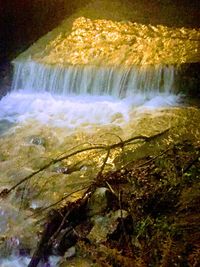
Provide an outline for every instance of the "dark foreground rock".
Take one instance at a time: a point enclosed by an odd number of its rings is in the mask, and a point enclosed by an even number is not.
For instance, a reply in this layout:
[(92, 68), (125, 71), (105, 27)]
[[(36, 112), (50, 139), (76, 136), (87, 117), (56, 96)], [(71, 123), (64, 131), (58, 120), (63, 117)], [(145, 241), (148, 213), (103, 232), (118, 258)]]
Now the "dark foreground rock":
[(13, 70), (12, 65), (10, 62), (5, 61), (5, 62), (0, 63), (0, 99), (10, 91), (11, 89)]

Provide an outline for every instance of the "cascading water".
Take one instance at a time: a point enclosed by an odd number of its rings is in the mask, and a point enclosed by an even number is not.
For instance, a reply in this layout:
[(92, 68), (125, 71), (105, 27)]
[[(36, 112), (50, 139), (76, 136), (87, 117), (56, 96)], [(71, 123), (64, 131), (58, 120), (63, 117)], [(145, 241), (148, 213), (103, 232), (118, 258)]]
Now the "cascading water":
[[(123, 21), (99, 20), (99, 8), (92, 9), (92, 19), (84, 18), (89, 12), (81, 11), (74, 17), (71, 32), (67, 20), (58, 28), (35, 44), (13, 62), (14, 71), (12, 91), (0, 100), (0, 170), (1, 189), (9, 187), (27, 175), (42, 167), (49, 158), (54, 158), (78, 145), (89, 143), (116, 142), (117, 135), (124, 139), (137, 134), (151, 134), (167, 128), (181, 126), (172, 138), (183, 135), (188, 129), (188, 121), (190, 126), (190, 134), (196, 137), (198, 133), (197, 123), (199, 114), (195, 109), (188, 110), (175, 108), (179, 98), (175, 93), (176, 64), (193, 61), (198, 54), (197, 42), (190, 39), (197, 35), (198, 39), (200, 35), (196, 30), (179, 29), (172, 29), (162, 26), (154, 27)], [(0, 233), (6, 236), (5, 241), (0, 242), (0, 267), (6, 267), (27, 266), (30, 256), (24, 257), (19, 257), (20, 246), (32, 249), (36, 246), (32, 239), (32, 235), (37, 235), (38, 230), (34, 224), (35, 220), (26, 220), (35, 209), (47, 206), (57, 201), (65, 194), (70, 193), (95, 177), (96, 171), (92, 172), (87, 165), (80, 168), (77, 172), (67, 175), (59, 172), (60, 166), (55, 166), (31, 181), (28, 189), (20, 189), (13, 196), (0, 206)], [(27, 202), (25, 212), (17, 213), (21, 206), (20, 193)], [(108, 18), (112, 16), (119, 7), (112, 2)], [(90, 159), (93, 165), (101, 164), (96, 160), (96, 155), (90, 154)], [(115, 164), (110, 159), (110, 168), (115, 168)], [(183, 35), (188, 40), (183, 42), (179, 37)], [(84, 158), (75, 158), (74, 161), (84, 161)], [(124, 16), (118, 16), (118, 20), (125, 20)], [(53, 258), (51, 266), (57, 266)], [(194, 119), (193, 126), (190, 120), (191, 115)], [(166, 106), (173, 106), (173, 109), (165, 109)]]
[[(6, 134), (7, 129), (5, 126), (3, 138), (8, 138), (8, 145), (3, 144), (3, 151), (13, 151), (11, 159), (7, 160), (10, 171), (7, 170), (6, 163), (1, 164), (1, 169), (4, 176), (0, 177), (7, 185), (7, 180), (10, 176), (10, 172), (16, 172), (20, 177), (39, 167), (42, 161), (40, 158), (40, 164), (24, 167), (23, 153), (32, 162), (38, 157), (45, 157), (44, 149), (48, 151), (47, 147), (42, 145), (43, 141), (40, 139), (40, 135), (44, 136), (46, 127), (53, 127), (52, 134), (64, 139), (71, 134), (72, 137), (76, 132), (87, 130), (95, 135), (109, 132), (122, 134), (121, 129), (131, 121), (131, 114), (142, 108), (142, 112), (147, 108), (152, 108), (175, 104), (178, 96), (173, 95), (174, 73), (175, 71), (173, 66), (144, 68), (140, 67), (118, 68), (90, 66), (82, 66), (54, 67), (27, 61), (28, 62), (14, 62), (13, 90), (0, 101), (0, 120), (4, 121), (8, 126), (14, 124), (14, 128), (11, 127), (10, 138)], [(15, 229), (15, 224), (11, 216), (16, 216), (16, 221), (19, 225), (25, 219), (24, 215), (13, 215), (17, 212), (10, 206), (5, 205), (1, 207), (2, 217), (2, 223), (0, 219), (0, 231), (8, 233), (8, 243), (10, 247), (6, 253), (0, 256), (0, 266), (5, 267), (25, 267), (30, 260), (29, 255), (25, 256), (19, 256), (18, 248), (25, 238), (20, 235), (16, 237), (13, 232), (9, 233), (9, 227)], [(48, 204), (53, 195), (41, 199), (31, 200), (29, 205), (34, 209)], [(16, 151), (10, 148), (9, 142), (17, 142), (20, 149)], [(49, 262), (50, 266), (57, 266), (58, 258), (52, 258)], [(78, 142), (88, 141), (91, 137), (84, 136)], [(29, 154), (24, 153), (27, 146), (31, 150)], [(49, 150), (59, 150), (55, 144)], [(16, 157), (17, 152), (16, 164), (11, 162)], [(101, 127), (110, 127), (114, 127), (108, 130)], [(39, 127), (39, 136), (35, 133)], [(75, 183), (68, 178), (68, 183)], [(77, 138), (71, 143), (76, 144)], [(8, 228), (4, 227), (6, 221)], [(17, 134), (17, 129), (19, 129), (20, 134)], [(30, 132), (26, 132), (28, 126)], [(18, 142), (14, 137), (18, 136)], [(63, 133), (59, 132), (62, 127)], [(115, 127), (121, 127), (116, 130)], [(44, 139), (48, 140), (49, 136)], [(32, 225), (31, 219), (29, 224)]]
[[(72, 135), (77, 131), (90, 128), (100, 127), (102, 133), (104, 132), (103, 125), (112, 125), (112, 127), (122, 127), (131, 121), (131, 113), (134, 109), (140, 107), (143, 111), (147, 106), (154, 107), (175, 104), (177, 97), (173, 94), (174, 74), (174, 70), (173, 66), (144, 68), (140, 67), (118, 68), (90, 66), (79, 66), (57, 67), (47, 66), (33, 62), (14, 62), (13, 90), (0, 101), (0, 119), (16, 125), (13, 129), (21, 128), (24, 133), (19, 142), (22, 142), (23, 151), (24, 147), (42, 143), (39, 136), (39, 141), (34, 141), (35, 137), (29, 134), (25, 129), (28, 122), (28, 128), (38, 129), (38, 124), (43, 125), (40, 133), (44, 132), (45, 127), (56, 127), (65, 129), (64, 135)], [(6, 259), (0, 259), (0, 266), (5, 267), (25, 267), (31, 259), (28, 257), (19, 257), (19, 252), (16, 252), (18, 247), (24, 238), (12, 237), (11, 233), (9, 240), (11, 256)], [(3, 221), (0, 223), (1, 229), (4, 221), (12, 220), (13, 213), (12, 207), (6, 207), (7, 210), (11, 210), (9, 217), (2, 206)], [(39, 154), (32, 152), (27, 157), (33, 160), (45, 153), (40, 147)], [(41, 200), (34, 200), (30, 202), (30, 206), (36, 208)], [(49, 261), (52, 266), (57, 266), (58, 257)], [(44, 205), (50, 200), (48, 196), (46, 201), (38, 205)], [(17, 224), (23, 219), (16, 217)], [(4, 168), (2, 164), (2, 173), (6, 174)], [(9, 172), (4, 176), (9, 178)], [(28, 167), (25, 171), (25, 173), (29, 172)], [(1, 231), (8, 232), (7, 228)], [(56, 129), (52, 131), (57, 135)], [(50, 148), (56, 149), (55, 145)], [(112, 132), (117, 133), (113, 128)], [(14, 138), (13, 133), (10, 138)], [(21, 152), (17, 152), (21, 157)], [(60, 137), (64, 134), (59, 133)], [(11, 157), (15, 158), (14, 153)], [(23, 141), (27, 139), (32, 141)]]
[[(14, 66), (13, 91), (1, 101), (1, 107), (0, 118), (14, 123), (23, 121), (30, 117), (44, 123), (50, 123), (71, 128), (77, 127), (84, 123), (87, 125), (96, 124), (103, 124), (114, 123), (119, 124), (128, 121), (130, 109), (141, 105), (160, 106), (172, 105), (176, 103), (178, 97), (173, 94), (175, 70), (173, 66), (159, 66), (141, 67), (133, 66), (128, 68), (118, 67), (120, 68), (95, 66), (70, 66), (66, 67), (52, 66), (47, 66), (33, 62), (14, 62)], [(116, 121), (113, 119), (117, 113), (121, 113), (121, 120), (117, 119)]]
[(47, 66), (31, 61), (25, 62), (14, 62), (14, 71), (13, 90), (20, 90), (18, 89), (28, 90), (36, 92), (49, 92), (53, 94), (59, 94), (65, 96), (72, 94), (78, 95), (82, 94), (99, 95), (108, 95), (120, 98), (133, 97), (139, 93), (145, 94), (147, 98), (153, 93), (157, 94), (161, 92), (168, 94), (173, 93), (174, 83), (174, 73), (175, 71), (173, 66), (156, 66), (142, 67), (138, 66), (124, 67), (123, 66), (118, 68), (114, 67), (90, 66), (70, 66), (66, 67), (52, 66)]
[[(148, 106), (152, 107), (175, 104), (177, 97), (172, 94), (174, 81), (174, 70), (173, 66), (144, 68), (135, 66), (127, 68), (123, 68), (88, 66), (82, 66), (54, 67), (27, 61), (27, 62), (14, 62), (14, 73), (12, 91), (0, 101), (0, 119), (18, 126), (10, 129), (21, 128), (24, 133), (19, 142), (22, 142), (22, 151), (27, 146), (35, 146), (35, 142), (40, 145), (41, 141), (36, 142), (32, 136), (25, 129), (28, 122), (28, 128), (38, 129), (38, 124), (43, 126), (40, 132), (44, 134), (45, 127), (56, 127), (65, 129), (63, 135), (72, 135), (76, 132), (84, 129), (93, 128), (97, 130), (97, 136), (99, 131), (95, 127), (100, 127), (102, 134), (104, 131), (102, 127), (110, 125), (121, 127), (131, 121), (131, 113), (137, 106), (143, 109)], [(27, 257), (19, 257), (19, 252), (16, 252), (18, 247), (24, 238), (13, 237), (13, 232), (8, 239), (12, 249), (9, 250), (11, 254), (7, 254), (7, 259), (0, 259), (0, 266), (5, 267), (26, 267), (31, 258)], [(3, 221), (0, 224), (2, 229), (3, 222), (11, 220), (12, 224), (12, 207), (6, 207), (7, 210), (11, 210), (9, 217), (2, 206)], [(39, 154), (32, 152), (27, 157), (33, 160), (38, 157), (42, 157), (44, 153), (40, 147)], [(30, 202), (31, 207), (37, 208), (40, 201), (42, 206), (49, 202), (49, 196), (45, 202), (36, 200)], [(49, 261), (52, 266), (57, 266), (58, 257)], [(2, 165), (2, 175), (4, 172), (5, 177), (9, 177), (9, 172), (5, 171), (4, 165)], [(22, 219), (16, 215), (16, 220), (19, 224)], [(22, 167), (23, 160), (16, 164)], [(11, 138), (15, 138), (11, 130)], [(3, 135), (6, 137), (6, 127)], [(55, 145), (50, 149), (57, 149)], [(28, 168), (22, 172), (29, 172)], [(8, 232), (7, 228), (1, 231)], [(52, 131), (57, 135), (56, 129)], [(22, 152), (17, 152), (20, 157)], [(113, 127), (112, 133), (116, 132)], [(31, 166), (31, 168), (38, 168), (37, 165), (35, 167)], [(12, 139), (8, 139), (10, 144)], [(63, 134), (59, 133), (60, 138)], [(9, 146), (4, 150), (10, 149)], [(15, 158), (14, 153), (11, 157)], [(32, 141), (23, 141), (27, 139)]]
[[(155, 107), (177, 104), (178, 97), (174, 94), (175, 88), (176, 65), (185, 62), (194, 62), (199, 60), (198, 45), (199, 32), (195, 30), (181, 29), (173, 29), (161, 26), (144, 25), (127, 21), (116, 21), (104, 19), (97, 19), (100, 13), (96, 13), (96, 4), (104, 9), (104, 1), (93, 1), (95, 2), (65, 21), (57, 28), (45, 36), (21, 55), (13, 62), (14, 68), (13, 91), (1, 101), (1, 107), (0, 118), (15, 122), (21, 122), (29, 118), (43, 122), (73, 128), (83, 125), (115, 123), (118, 125), (128, 121), (130, 110), (134, 107), (145, 105)], [(115, 7), (120, 20), (127, 19), (118, 12), (118, 1), (116, 0), (109, 8), (108, 15), (112, 18), (112, 11)], [(91, 19), (83, 16), (88, 14), (88, 10), (93, 10)], [(115, 121), (115, 114), (120, 114)], [(125, 14), (129, 14), (128, 7)]]

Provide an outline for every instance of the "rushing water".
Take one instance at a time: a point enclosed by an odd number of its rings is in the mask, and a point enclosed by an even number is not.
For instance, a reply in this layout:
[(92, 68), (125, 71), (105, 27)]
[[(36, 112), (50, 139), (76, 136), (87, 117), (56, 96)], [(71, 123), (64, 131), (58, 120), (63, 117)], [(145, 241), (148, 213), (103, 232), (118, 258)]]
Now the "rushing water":
[[(21, 63), (16, 68), (12, 91), (0, 101), (0, 131), (1, 135), (0, 142), (0, 185), (1, 189), (8, 188), (27, 175), (41, 167), (51, 159), (84, 143), (113, 143), (118, 141), (117, 135), (124, 139), (139, 134), (150, 135), (170, 127), (174, 129), (162, 145), (167, 145), (174, 140), (182, 138), (189, 133), (191, 138), (195, 139), (199, 138), (199, 112), (196, 108), (182, 107), (178, 104), (179, 96), (173, 94), (174, 68), (156, 68), (139, 72), (138, 68), (132, 68), (127, 71), (121, 70), (117, 75), (113, 69), (99, 69), (86, 68), (79, 72), (79, 68), (59, 69), (49, 69), (39, 65), (38, 69), (31, 64)], [(34, 249), (38, 240), (38, 232), (41, 226), (36, 224), (37, 218), (29, 216), (40, 207), (45, 207), (57, 201), (65, 194), (70, 193), (87, 185), (95, 176), (97, 167), (101, 165), (103, 153), (92, 152), (80, 155), (50, 168), (34, 178), (24, 187), (20, 187), (6, 200), (1, 200), (0, 209), (1, 216), (0, 221), (0, 252), (0, 266), (5, 267), (27, 266), (30, 259), (30, 251)], [(76, 171), (66, 175), (62, 172), (62, 168), (69, 168), (76, 162)], [(109, 169), (116, 169), (117, 163), (113, 160), (115, 155), (108, 161)], [(80, 196), (82, 192), (72, 195), (70, 199), (73, 200)], [(55, 267), (57, 258), (52, 258), (50, 265)], [(25, 247), (26, 253), (22, 252)], [(151, 152), (156, 151), (155, 147)], [(142, 89), (141, 84), (144, 79)]]
[(21, 62), (16, 61), (14, 64), (14, 75), (13, 88), (14, 90), (21, 89), (30, 90), (36, 92), (49, 92), (63, 95), (76, 94), (105, 95), (109, 95), (122, 98), (131, 96), (133, 98), (138, 94), (143, 95), (147, 98), (159, 92), (169, 93), (173, 92), (174, 84), (174, 78), (175, 70), (173, 66), (149, 66), (114, 67), (106, 66), (108, 67), (96, 66), (70, 66), (66, 67), (58, 66), (46, 66), (33, 61)]
[[(131, 9), (125, 6), (121, 10), (119, 1), (108, 2), (105, 7), (103, 3), (108, 1), (92, 1), (93, 9), (90, 5), (62, 23), (60, 27), (48, 34), (26, 51), (13, 62), (14, 70), (12, 89), (0, 102), (0, 190), (11, 187), (28, 175), (41, 168), (52, 160), (60, 156), (94, 144), (109, 144), (118, 142), (120, 138), (124, 140), (136, 135), (152, 135), (169, 128), (169, 133), (160, 140), (156, 141), (148, 146), (141, 144), (126, 148), (121, 158), (118, 150), (112, 152), (107, 162), (106, 169), (113, 170), (133, 159), (154, 154), (167, 147), (172, 143), (183, 140), (187, 138), (198, 141), (200, 136), (200, 113), (197, 108), (189, 107), (183, 107), (180, 103), (181, 96), (175, 93), (175, 85), (176, 69), (173, 64), (180, 64), (184, 62), (195, 62), (199, 60), (198, 46), (200, 33), (196, 30), (184, 29), (173, 29), (162, 26), (148, 26), (127, 21), (131, 17)], [(0, 200), (0, 267), (26, 267), (37, 244), (43, 221), (41, 215), (33, 216), (38, 211), (60, 200), (63, 196), (70, 195), (67, 200), (74, 201), (83, 194), (85, 188), (96, 176), (105, 156), (105, 151), (97, 151), (93, 150), (76, 155), (68, 159), (51, 166), (14, 190), (7, 199)], [(68, 266), (92, 266), (87, 261), (75, 258), (73, 262), (68, 262)], [(54, 267), (59, 265), (59, 257), (50, 257), (48, 265), (41, 262), (41, 267), (48, 266)], [(99, 17), (108, 17), (109, 19), (99, 19)]]

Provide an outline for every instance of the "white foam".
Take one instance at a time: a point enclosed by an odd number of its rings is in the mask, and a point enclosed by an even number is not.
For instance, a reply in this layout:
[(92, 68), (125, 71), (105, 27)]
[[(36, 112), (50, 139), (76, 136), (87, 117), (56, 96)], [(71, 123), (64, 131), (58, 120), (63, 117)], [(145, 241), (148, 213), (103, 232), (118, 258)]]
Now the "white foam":
[[(4, 259), (0, 259), (0, 267), (27, 267), (31, 259), (30, 257), (25, 257), (11, 256), (9, 257)], [(55, 267), (59, 266), (59, 262), (61, 258), (62, 257), (54, 256), (50, 256), (48, 260), (48, 265), (47, 263), (45, 264), (41, 262), (38, 265), (38, 267), (42, 267), (46, 266)]]
[(138, 107), (149, 108), (155, 108), (176, 104), (177, 97), (173, 93), (175, 71), (173, 66), (162, 66), (158, 65), (152, 66), (111, 67), (93, 66), (69, 66), (65, 67), (57, 66), (48, 66), (29, 60), (27, 61), (14, 61), (14, 77), (12, 85), (13, 89), (12, 93), (3, 98), (0, 104), (0, 119), (18, 123), (24, 122), (28, 119), (33, 119), (45, 124), (61, 127), (75, 128), (78, 127), (89, 127), (95, 124), (102, 125), (111, 124), (121, 125), (129, 121), (130, 112), (134, 108)]
[[(8, 122), (16, 124), (22, 124), (29, 120), (35, 127), (34, 121), (50, 126), (63, 127), (72, 129), (81, 128), (89, 128), (96, 125), (109, 125), (109, 124), (122, 126), (132, 120), (132, 116), (137, 116), (137, 112), (144, 112), (148, 109), (155, 109), (177, 104), (178, 96), (171, 94), (174, 74), (173, 68), (165, 69), (156, 68), (151, 71), (144, 70), (140, 73), (137, 68), (130, 71), (122, 69), (119, 73), (112, 70), (84, 68), (82, 72), (78, 73), (76, 68), (67, 69), (62, 76), (60, 71), (45, 69), (42, 65), (41, 68), (46, 72), (40, 72), (35, 65), (33, 67), (22, 63), (19, 69), (15, 68), (14, 83), (14, 90), (1, 99), (0, 104), (0, 122), (3, 128), (2, 132), (5, 133), (5, 124)], [(0, 259), (0, 267), (24, 267), (28, 265), (30, 258), (22, 258), (15, 256), (11, 256), (6, 259)], [(57, 266), (57, 262), (58, 258), (52, 258), (51, 263), (52, 267)], [(30, 71), (27, 75), (26, 66)], [(18, 91), (20, 85), (23, 90)], [(158, 88), (161, 83), (163, 88)]]
[(7, 120), (16, 123), (22, 123), (29, 119), (33, 119), (42, 123), (56, 126), (73, 128), (82, 126), (87, 127), (90, 125), (97, 124), (104, 125), (112, 123), (118, 125), (129, 122), (129, 114), (132, 109), (137, 107), (144, 108), (156, 108), (165, 106), (176, 105), (178, 97), (174, 95), (160, 94), (156, 95), (152, 93), (148, 96), (145, 94), (138, 94), (133, 97), (130, 97), (122, 100), (108, 96), (91, 96), (87, 95), (75, 96), (70, 96), (66, 97), (53, 95), (49, 93), (33, 93), (25, 91), (19, 91), (17, 92), (12, 92), (3, 98), (0, 102), (0, 120)]
[(1, 259), (0, 262), (0, 266), (3, 267), (27, 267), (30, 261), (30, 258), (26, 257), (20, 257), (12, 256), (10, 257), (5, 259)]

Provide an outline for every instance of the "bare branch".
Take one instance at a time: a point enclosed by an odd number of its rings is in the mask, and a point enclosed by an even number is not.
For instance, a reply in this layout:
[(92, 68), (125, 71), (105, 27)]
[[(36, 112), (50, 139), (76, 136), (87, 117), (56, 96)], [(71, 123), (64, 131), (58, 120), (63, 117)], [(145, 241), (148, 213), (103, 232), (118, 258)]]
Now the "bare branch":
[[(102, 168), (104, 168), (107, 160), (112, 149), (121, 148), (134, 142), (139, 140), (147, 142), (151, 141), (155, 139), (168, 132), (170, 130), (168, 129), (164, 131), (155, 135), (149, 137), (147, 136), (141, 135), (133, 137), (132, 137), (124, 141), (121, 141), (117, 143), (110, 145), (99, 145), (83, 148), (66, 155), (62, 155), (62, 156), (52, 160), (41, 168), (36, 171), (25, 177), (24, 178), (9, 189), (5, 189), (1, 191), (0, 196), (2, 198), (7, 196), (10, 192), (14, 190), (20, 185), (32, 178), (34, 176), (49, 168), (52, 165), (56, 163), (60, 162), (78, 154), (88, 151), (95, 150), (106, 150), (108, 151), (107, 155), (105, 159), (106, 160), (103, 165)], [(103, 169), (101, 172), (102, 173)]]

